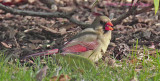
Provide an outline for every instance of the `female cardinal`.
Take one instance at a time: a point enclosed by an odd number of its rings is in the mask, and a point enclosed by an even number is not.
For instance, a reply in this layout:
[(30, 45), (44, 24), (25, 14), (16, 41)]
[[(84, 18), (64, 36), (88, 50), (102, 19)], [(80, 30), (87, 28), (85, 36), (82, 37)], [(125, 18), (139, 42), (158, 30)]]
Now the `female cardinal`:
[[(110, 42), (111, 38), (111, 32), (113, 29), (114, 28), (110, 27), (114, 25), (112, 24), (110, 19), (108, 17), (104, 16), (98, 16), (93, 22), (90, 26), (90, 27), (85, 29), (75, 36), (67, 43), (65, 44), (63, 48), (60, 49), (61, 53), (64, 54), (78, 54), (84, 57), (89, 59), (94, 62), (98, 61), (101, 57), (102, 59), (102, 53), (105, 53), (108, 46)], [(47, 51), (34, 54), (28, 56), (26, 57), (46, 55), (54, 54), (58, 52), (58, 49), (52, 49), (54, 50), (49, 50)]]

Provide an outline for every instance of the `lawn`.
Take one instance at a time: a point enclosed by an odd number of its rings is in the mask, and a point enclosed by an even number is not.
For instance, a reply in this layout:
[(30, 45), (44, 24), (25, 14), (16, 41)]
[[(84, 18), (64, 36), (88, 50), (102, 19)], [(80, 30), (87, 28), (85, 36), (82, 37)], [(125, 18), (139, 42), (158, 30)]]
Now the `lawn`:
[[(145, 56), (140, 59), (140, 57), (137, 52), (131, 52), (130, 56), (122, 60), (118, 60), (112, 59), (112, 60), (116, 61), (111, 64), (109, 64), (109, 62), (110, 60), (105, 62), (101, 60), (95, 65), (90, 65), (88, 64), (91, 62), (84, 62), (89, 65), (87, 66), (86, 64), (86, 66), (91, 68), (89, 69), (83, 68), (83, 66), (82, 62), (80, 66), (68, 65), (70, 64), (65, 61), (64, 62), (64, 58), (59, 58), (59, 64), (53, 60), (53, 57), (46, 57), (40, 58), (38, 57), (33, 60), (34, 63), (29, 62), (23, 63), (22, 63), (17, 59), (11, 59), (7, 60), (7, 58), (3, 55), (5, 55), (4, 52), (1, 51), (0, 56), (1, 54), (0, 65), (0, 81), (36, 81), (39, 71), (41, 71), (43, 67), (47, 66), (48, 68), (46, 72), (46, 76), (42, 77), (43, 81), (53, 81), (57, 79), (57, 80), (64, 79), (75, 81), (75, 80), (78, 81), (159, 81), (160, 79), (160, 57), (157, 49), (157, 53), (155, 55), (155, 56), (147, 54), (146, 56), (145, 52), (147, 50), (144, 50), (144, 52), (143, 52)], [(43, 70), (41, 75), (45, 75), (45, 70), (43, 73)], [(75, 62), (76, 65), (79, 62)], [(82, 68), (81, 66), (82, 64)]]

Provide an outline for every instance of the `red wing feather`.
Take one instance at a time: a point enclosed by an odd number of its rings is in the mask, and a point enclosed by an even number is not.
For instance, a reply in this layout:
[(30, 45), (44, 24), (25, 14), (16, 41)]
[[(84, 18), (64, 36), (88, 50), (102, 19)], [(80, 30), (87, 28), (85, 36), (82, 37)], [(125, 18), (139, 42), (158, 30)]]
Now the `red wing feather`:
[(94, 42), (81, 42), (81, 44), (85, 46), (88, 50), (93, 50), (97, 48), (98, 44), (98, 42), (96, 41), (92, 41)]
[(67, 53), (78, 52), (83, 52), (87, 51), (87, 48), (79, 44), (71, 46), (64, 48), (63, 47), (63, 52)]
[(75, 45), (63, 48), (63, 53), (72, 53), (85, 52), (89, 50), (93, 50), (98, 46), (98, 42), (96, 41), (92, 41), (94, 42), (80, 42), (80, 44)]

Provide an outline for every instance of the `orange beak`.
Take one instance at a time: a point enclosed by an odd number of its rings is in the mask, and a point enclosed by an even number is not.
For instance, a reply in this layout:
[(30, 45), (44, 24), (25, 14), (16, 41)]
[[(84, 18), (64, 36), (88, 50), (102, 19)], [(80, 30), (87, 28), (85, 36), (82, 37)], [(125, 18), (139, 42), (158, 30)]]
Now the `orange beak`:
[(110, 26), (112, 26), (114, 25), (110, 22), (105, 23)]
[(107, 22), (105, 26), (107, 27), (104, 29), (109, 30), (114, 30), (112, 29), (114, 28), (110, 27), (114, 25), (110, 22)]
[(109, 26), (109, 29), (112, 30), (113, 30), (113, 28)]

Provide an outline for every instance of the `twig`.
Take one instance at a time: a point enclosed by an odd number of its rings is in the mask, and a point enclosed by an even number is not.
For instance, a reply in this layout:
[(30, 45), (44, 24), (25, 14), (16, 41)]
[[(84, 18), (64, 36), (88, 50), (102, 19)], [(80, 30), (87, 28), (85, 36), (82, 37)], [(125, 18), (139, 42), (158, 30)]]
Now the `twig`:
[(123, 14), (118, 18), (117, 19), (112, 21), (112, 22), (114, 25), (114, 26), (122, 22), (122, 20), (128, 17), (133, 14), (136, 10), (137, 6), (133, 6), (130, 10), (127, 10), (129, 11)]

